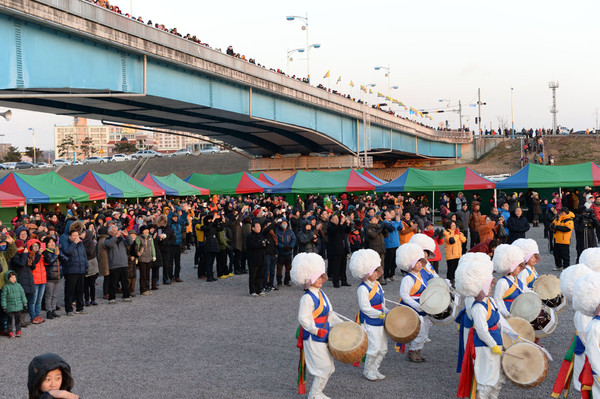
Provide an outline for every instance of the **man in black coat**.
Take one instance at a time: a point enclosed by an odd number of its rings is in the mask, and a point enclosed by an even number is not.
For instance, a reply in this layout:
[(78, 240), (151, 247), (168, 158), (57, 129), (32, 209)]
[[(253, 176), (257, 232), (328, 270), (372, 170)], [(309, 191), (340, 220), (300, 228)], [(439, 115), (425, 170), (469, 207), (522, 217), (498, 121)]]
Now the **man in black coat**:
[(204, 218), (204, 222), (201, 230), (204, 231), (205, 239), (205, 244), (204, 248), (205, 254), (205, 259), (207, 282), (212, 282), (216, 281), (213, 274), (214, 262), (219, 252), (219, 244), (217, 236), (217, 233), (223, 229), (221, 214), (212, 212)]
[(264, 274), (264, 252), (268, 243), (261, 233), (261, 224), (257, 221), (252, 221), (252, 230), (246, 239), (246, 249), (249, 272), (249, 291), (251, 296), (255, 297), (259, 295), (265, 295), (262, 291), (262, 286)]
[(171, 284), (170, 275), (170, 266), (172, 262), (170, 248), (175, 243), (176, 237), (174, 231), (168, 224), (168, 220), (166, 215), (162, 215), (158, 217), (157, 224), (157, 237), (159, 242), (158, 249), (160, 252), (160, 259), (162, 260), (163, 272), (163, 284), (167, 285)]
[(350, 232), (350, 220), (345, 218), (343, 215), (341, 217), (336, 214), (331, 217), (327, 227), (327, 234), (328, 272), (335, 288), (340, 288), (340, 278), (342, 286), (350, 286), (347, 281), (346, 270), (347, 250), (346, 241)]
[(524, 216), (521, 208), (517, 207), (511, 215), (507, 221), (506, 226), (509, 231), (508, 239), (507, 243), (512, 244), (516, 239), (521, 238), (525, 238), (525, 234), (530, 228), (529, 222), (525, 216)]

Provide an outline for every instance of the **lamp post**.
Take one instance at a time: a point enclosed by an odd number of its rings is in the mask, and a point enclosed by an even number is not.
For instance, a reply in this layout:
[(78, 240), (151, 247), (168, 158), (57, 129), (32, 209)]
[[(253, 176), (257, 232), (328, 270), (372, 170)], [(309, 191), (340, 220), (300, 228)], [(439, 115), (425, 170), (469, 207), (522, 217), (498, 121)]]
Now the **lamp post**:
[(512, 137), (514, 140), (515, 136), (514, 119), (514, 105), (513, 96), (514, 88), (511, 87), (511, 112), (512, 130)]
[(451, 128), (451, 111), (450, 113), (451, 100), (447, 99), (439, 99), (438, 102), (447, 102), (448, 122), (448, 128)]
[(307, 80), (310, 85), (310, 48), (319, 48), (320, 44), (309, 45), (309, 34), (308, 13), (305, 17), (299, 16), (286, 16), (286, 20), (291, 21), (296, 19), (300, 20), (303, 24), (301, 29), (306, 31), (306, 41), (307, 63)]
[(306, 50), (303, 48), (299, 48), (295, 49), (287, 51), (287, 72), (288, 76), (290, 73), (289, 68), (290, 70), (290, 62), (294, 60), (293, 59), (291, 56), (294, 52), (302, 53)]
[[(392, 90), (391, 81), (391, 69), (388, 65), (388, 67), (382, 66), (375, 66), (374, 69), (377, 70), (382, 70), (386, 71), (386, 74), (385, 75), (388, 79), (388, 95), (390, 98), (391, 99), (391, 88)], [(390, 101), (389, 107), (391, 110), (391, 100)], [(397, 88), (397, 86), (393, 86), (396, 88)]]
[(31, 130), (33, 134), (33, 164), (35, 165), (37, 164), (36, 159), (36, 148), (35, 133), (35, 129), (33, 128), (28, 128), (28, 130)]

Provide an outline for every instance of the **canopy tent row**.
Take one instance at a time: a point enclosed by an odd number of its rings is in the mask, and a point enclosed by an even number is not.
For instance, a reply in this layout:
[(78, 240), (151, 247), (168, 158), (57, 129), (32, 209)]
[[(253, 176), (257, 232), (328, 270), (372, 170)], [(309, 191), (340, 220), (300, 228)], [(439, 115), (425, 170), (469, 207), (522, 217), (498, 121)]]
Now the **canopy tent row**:
[(164, 190), (165, 194), (171, 196), (181, 196), (204, 195), (210, 195), (210, 190), (203, 188), (197, 187), (184, 181), (172, 173), (167, 176), (157, 176), (149, 173), (142, 179), (142, 183), (146, 184), (149, 187), (153, 187)]
[(270, 186), (246, 172), (239, 172), (232, 174), (213, 174), (209, 175), (197, 173), (196, 172), (184, 179), (184, 181), (198, 187), (206, 187), (210, 189), (211, 194), (220, 194), (225, 195), (240, 194), (261, 193)]
[(513, 175), (502, 181), (496, 183), (496, 188), (500, 189), (537, 188), (600, 186), (600, 166), (592, 162), (571, 165), (541, 165), (529, 164), (524, 167)]
[(378, 184), (374, 181), (352, 169), (337, 171), (330, 172), (316, 171), (307, 172), (303, 171), (299, 171), (285, 181), (265, 189), (265, 193), (294, 193), (299, 194), (322, 193), (334, 194), (346, 192), (374, 191)]
[(251, 175), (269, 186), (271, 186), (280, 183), (279, 181), (275, 179), (263, 172), (257, 173), (259, 172), (255, 173), (252, 173)]

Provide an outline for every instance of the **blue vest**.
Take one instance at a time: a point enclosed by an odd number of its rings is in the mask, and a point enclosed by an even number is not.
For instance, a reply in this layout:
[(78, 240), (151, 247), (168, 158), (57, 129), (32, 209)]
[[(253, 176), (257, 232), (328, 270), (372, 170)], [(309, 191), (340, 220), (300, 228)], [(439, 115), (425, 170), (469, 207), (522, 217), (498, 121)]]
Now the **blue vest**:
[[(515, 298), (519, 296), (523, 292), (524, 288), (521, 280), (515, 277), (516, 283), (516, 287), (514, 282), (509, 279), (509, 278), (505, 276), (501, 278), (504, 279), (508, 282), (509, 286), (508, 290), (507, 290), (502, 298), (508, 311), (510, 312), (511, 305)], [(508, 291), (511, 293), (507, 295)]]
[[(378, 289), (374, 296), (370, 300), (371, 306), (379, 310), (382, 310), (383, 304), (382, 306), (384, 300), (383, 291), (380, 284), (378, 284)], [(359, 312), (360, 322), (365, 323), (372, 326), (384, 326), (384, 320), (379, 318), (372, 318), (363, 313), (361, 309)], [(372, 289), (368, 287), (366, 283), (362, 282), (359, 286), (364, 286), (369, 293)]]
[[(500, 315), (495, 306), (490, 302), (491, 308), (491, 312), (487, 305), (487, 302), (477, 301), (473, 303), (472, 309), (478, 304), (484, 307), (489, 314), (489, 316), (487, 320), (488, 330), (490, 334), (495, 341), (497, 345), (502, 346), (502, 336), (498, 324), (500, 320)], [(477, 332), (475, 329), (474, 338), (474, 343), (475, 347), (485, 347), (488, 345), (482, 341), (478, 336)]]
[[(303, 334), (303, 340), (308, 340), (309, 338), (316, 342), (321, 342), (326, 343), (328, 339), (328, 336), (330, 328), (328, 321), (324, 322), (317, 322), (320, 318), (324, 318), (328, 315), (330, 308), (329, 302), (326, 298), (324, 293), (321, 292), (324, 301), (322, 310), (315, 320), (316, 327), (318, 328), (327, 330), (327, 334), (322, 338), (307, 331), (302, 328)], [(318, 297), (309, 290), (305, 290), (305, 295), (307, 294), (313, 299), (315, 310), (320, 306), (320, 301)]]
[[(419, 303), (421, 294), (427, 286), (428, 281), (434, 277), (432, 275), (423, 269), (422, 268), (419, 274), (422, 281), (418, 280), (416, 276), (410, 273), (406, 276), (413, 278), (413, 287), (411, 290), (410, 295), (412, 299)], [(401, 299), (400, 303), (404, 305), (411, 306), (405, 302)], [(423, 316), (427, 314), (424, 312), (418, 312), (418, 314)], [(417, 290), (412, 292), (416, 285), (419, 286)]]
[(583, 355), (585, 352), (585, 347), (578, 334), (577, 332), (575, 336), (576, 340), (574, 351), (574, 353), (577, 355)]

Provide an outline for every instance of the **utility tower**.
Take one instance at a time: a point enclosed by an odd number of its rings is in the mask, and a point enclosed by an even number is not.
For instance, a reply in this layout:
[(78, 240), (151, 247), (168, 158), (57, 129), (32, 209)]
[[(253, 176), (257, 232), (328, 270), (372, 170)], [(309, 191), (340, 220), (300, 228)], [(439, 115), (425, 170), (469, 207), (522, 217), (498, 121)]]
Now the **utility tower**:
[(552, 92), (552, 105), (550, 109), (551, 115), (552, 113), (553, 123), (552, 122), (553, 129), (553, 133), (551, 134), (557, 134), (557, 115), (558, 111), (556, 107), (556, 90), (559, 86), (559, 82), (557, 81), (549, 81), (548, 85)]

